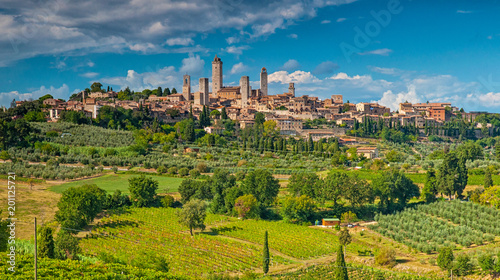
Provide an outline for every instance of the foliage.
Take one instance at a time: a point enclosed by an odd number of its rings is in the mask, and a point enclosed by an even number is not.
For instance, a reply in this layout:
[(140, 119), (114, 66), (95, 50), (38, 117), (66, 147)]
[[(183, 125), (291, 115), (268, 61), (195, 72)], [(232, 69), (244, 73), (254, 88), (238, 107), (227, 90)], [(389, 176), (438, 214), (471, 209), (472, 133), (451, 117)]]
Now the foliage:
[(392, 267), (397, 264), (396, 263), (396, 252), (391, 248), (382, 248), (376, 256), (375, 259), (375, 263), (379, 265), (388, 266)]
[(437, 181), (439, 191), (442, 193), (449, 196), (456, 194), (460, 197), (467, 183), (468, 174), (467, 173), (467, 168), (465, 165), (465, 157), (458, 157), (456, 152), (450, 152), (446, 154), (443, 162), (439, 168), (438, 178)]
[(303, 195), (299, 197), (289, 196), (284, 199), (281, 211), (284, 218), (289, 221), (296, 222), (308, 222), (312, 217), (315, 213), (316, 206), (313, 200), (309, 196)]
[(358, 221), (358, 218), (356, 214), (350, 211), (346, 212), (341, 215), (341, 221), (349, 224)]
[(292, 175), (289, 179), (288, 188), (290, 193), (297, 196), (305, 195), (311, 197), (315, 197), (316, 195), (315, 189), (316, 189), (319, 179), (319, 177), (314, 173), (297, 173)]
[(344, 257), (343, 246), (339, 244), (337, 252), (337, 257), (335, 263), (336, 266), (335, 271), (335, 279), (342, 280), (349, 280), (348, 273)]
[(462, 276), (469, 275), (472, 271), (474, 267), (468, 255), (462, 254), (457, 257), (454, 264), (453, 265), (453, 273), (459, 276)]
[(42, 258), (53, 258), (55, 257), (54, 252), (54, 248), (53, 229), (49, 227), (45, 226), (40, 229), (39, 237), (38, 242), (38, 249), (37, 256), (38, 256)]
[(257, 201), (253, 195), (249, 194), (248, 195), (244, 195), (237, 198), (234, 203), (234, 209), (238, 216), (244, 219), (247, 218), (258, 218), (260, 215), (260, 209)]
[(270, 258), (268, 242), (268, 233), (269, 232), (265, 231), (264, 239), (263, 254), (263, 270), (264, 274), (267, 274), (269, 270)]
[(60, 200), (57, 205), (59, 210), (56, 212), (55, 219), (65, 228), (78, 229), (82, 229), (95, 218), (98, 213), (100, 213), (103, 207), (105, 198), (105, 191), (99, 188), (95, 185), (84, 185), (79, 187), (72, 187), (63, 192)]
[(347, 228), (344, 227), (340, 229), (339, 236), (339, 242), (342, 246), (346, 246), (350, 244), (352, 240), (352, 237)]
[(183, 206), (182, 210), (178, 212), (179, 222), (189, 228), (191, 236), (193, 236), (193, 229), (198, 229), (205, 230), (205, 225), (206, 211), (207, 205), (202, 200), (195, 199), (188, 202)]
[(80, 248), (78, 245), (78, 239), (67, 231), (65, 230), (60, 230), (55, 240), (55, 257), (62, 260), (69, 259), (75, 260), (78, 259), (78, 255), (80, 252)]
[(500, 186), (496, 186), (486, 189), (479, 197), (480, 204), (481, 203), (485, 205), (489, 205), (497, 209), (500, 209)]
[(152, 205), (155, 201), (156, 192), (158, 188), (158, 182), (151, 177), (147, 177), (143, 175), (139, 177), (134, 177), (129, 179), (129, 187), (130, 197), (132, 204), (136, 207), (147, 207)]
[(166, 208), (172, 207), (175, 201), (174, 197), (170, 195), (164, 195), (166, 196), (162, 197), (161, 202), (162, 206)]
[(241, 186), (243, 192), (247, 194), (252, 194), (262, 206), (269, 206), (274, 203), (279, 191), (280, 186), (278, 180), (274, 178), (271, 173), (267, 170), (263, 169), (259, 169), (254, 171), (247, 174)]
[(417, 197), (420, 195), (418, 186), (413, 183), (402, 171), (394, 170), (390, 172), (385, 172), (382, 177), (376, 178), (373, 182), (373, 186), (375, 193), (380, 199), (380, 204), (382, 208), (389, 211), (393, 209), (396, 204), (401, 209), (405, 206), (409, 199), (413, 197)]

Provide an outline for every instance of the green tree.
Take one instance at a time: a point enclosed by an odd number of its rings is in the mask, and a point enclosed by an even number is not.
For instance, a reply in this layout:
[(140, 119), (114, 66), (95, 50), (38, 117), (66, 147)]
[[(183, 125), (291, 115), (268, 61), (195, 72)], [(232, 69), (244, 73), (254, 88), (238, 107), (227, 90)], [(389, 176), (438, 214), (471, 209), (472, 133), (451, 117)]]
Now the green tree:
[(345, 189), (345, 183), (348, 182), (348, 177), (346, 173), (333, 170), (328, 173), (326, 178), (318, 183), (319, 188), (317, 189), (319, 193), (318, 197), (323, 201), (328, 200), (332, 200), (334, 204), (334, 208), (337, 209), (338, 207), (338, 202), (343, 194)]
[(339, 239), (340, 245), (345, 246), (346, 246), (351, 243), (352, 239), (351, 235), (350, 234), (348, 229), (344, 227), (340, 229), (339, 235)]
[(437, 263), (440, 268), (444, 270), (449, 270), (453, 268), (453, 259), (454, 261), (453, 249), (449, 247), (443, 247), (439, 252), (437, 259)]
[(55, 242), (55, 257), (63, 260), (67, 259), (71, 259), (75, 260), (78, 259), (77, 253), (78, 255), (80, 252), (80, 248), (78, 245), (78, 239), (74, 236), (65, 230), (61, 230), (57, 235)]
[(491, 172), (489, 167), (487, 167), (485, 171), (484, 182), (484, 188), (487, 189), (493, 186), (493, 182)]
[(41, 103), (42, 102), (47, 99), (52, 99), (54, 98), (51, 94), (47, 94), (43, 96), (38, 99)]
[(253, 195), (249, 194), (248, 195), (244, 195), (239, 197), (235, 200), (234, 207), (234, 209), (240, 218), (241, 217), (242, 219), (249, 218), (256, 218), (260, 217), (260, 209), (257, 201)]
[(130, 197), (132, 204), (136, 207), (145, 207), (149, 206), (153, 204), (155, 200), (156, 192), (158, 188), (158, 182), (151, 177), (146, 177), (144, 174), (139, 177), (133, 177), (129, 179), (129, 187)]
[(171, 93), (172, 94), (177, 94), (178, 93), (176, 89), (177, 88), (172, 88)]
[(279, 192), (280, 185), (278, 180), (273, 177), (270, 171), (262, 169), (258, 169), (247, 174), (241, 186), (242, 190), (245, 194), (252, 194), (262, 206), (269, 206), (274, 203), (277, 196)]
[[(10, 231), (8, 227), (6, 226), (10, 223), (9, 222), (8, 220), (3, 220), (0, 218), (0, 253), (1, 252), (7, 251), (8, 247), (8, 239), (10, 235)], [(0, 217), (1, 217), (1, 215), (2, 211), (0, 209)]]
[(343, 245), (339, 244), (337, 252), (337, 257), (335, 263), (336, 268), (335, 269), (335, 274), (334, 279), (343, 280), (347, 280), (349, 279), (343, 251)]
[(163, 96), (167, 96), (171, 94), (170, 91), (171, 90), (167, 87), (168, 88), (165, 88), (163, 92)]
[(393, 171), (383, 173), (381, 176), (373, 180), (373, 185), (375, 193), (380, 199), (380, 205), (386, 210), (391, 211), (395, 205), (399, 206), (399, 210), (400, 209), (404, 208), (409, 199), (413, 197), (417, 197), (420, 195), (420, 191), (417, 185), (415, 184), (408, 178), (405, 175), (402, 171), (393, 170)]
[(265, 231), (264, 243), (263, 252), (263, 270), (264, 274), (267, 274), (269, 270), (270, 258), (269, 248), (268, 243), (268, 233), (269, 232)]
[(226, 107), (223, 107), (221, 111), (221, 118), (225, 120), (226, 119), (228, 119), (228, 116), (226, 111)]
[(299, 197), (292, 196), (286, 197), (283, 202), (282, 213), (285, 219), (291, 221), (307, 222), (313, 216), (315, 212), (316, 206), (313, 200), (309, 196), (303, 195)]
[(479, 197), (479, 200), (482, 204), (489, 205), (497, 209), (500, 209), (500, 186), (493, 186), (484, 191)]
[(289, 182), (287, 186), (290, 193), (296, 196), (306, 195), (310, 197), (316, 197), (316, 187), (319, 181), (319, 177), (314, 173), (295, 173), (290, 177)]
[(485, 253), (487, 254), (483, 254), (478, 257), (478, 263), (482, 270), (487, 273), (493, 273), (495, 268), (495, 262), (493, 258), (493, 255), (491, 254)]
[(459, 276), (464, 276), (469, 275), (472, 271), (474, 267), (471, 261), (469, 256), (465, 254), (462, 254), (457, 257), (455, 262), (453, 265), (453, 273)]
[(207, 205), (202, 201), (197, 199), (193, 199), (185, 204), (184, 205), (181, 211), (178, 212), (179, 222), (189, 228), (191, 236), (193, 236), (193, 229), (199, 229), (204, 230), (205, 226), (204, 222), (206, 217), (206, 213)]
[(439, 168), (438, 180), (437, 181), (439, 191), (444, 195), (448, 195), (451, 200), (451, 195), (457, 194), (460, 198), (467, 183), (468, 176), (467, 172), (467, 168), (465, 165), (465, 158), (459, 158), (455, 152), (450, 152), (445, 155), (443, 162)]
[(43, 227), (40, 229), (40, 233), (38, 239), (38, 245), (37, 243), (38, 249), (37, 257), (38, 256), (42, 258), (54, 258), (54, 250), (55, 248), (53, 236), (53, 229), (49, 227)]
[(62, 196), (57, 205), (59, 210), (56, 212), (55, 219), (65, 228), (82, 229), (95, 218), (97, 214), (101, 212), (106, 198), (106, 192), (95, 185), (85, 185), (78, 187), (70, 187), (62, 193)]
[(255, 113), (255, 125), (262, 125), (265, 121), (265, 115), (263, 113), (259, 112)]
[(421, 196), (427, 202), (432, 202), (436, 200), (436, 196), (438, 192), (437, 183), (436, 173), (434, 169), (429, 169), (426, 173), (425, 181)]
[(102, 89), (102, 84), (98, 82), (94, 82), (91, 86), (91, 92), (100, 92), (102, 91), (101, 87)]

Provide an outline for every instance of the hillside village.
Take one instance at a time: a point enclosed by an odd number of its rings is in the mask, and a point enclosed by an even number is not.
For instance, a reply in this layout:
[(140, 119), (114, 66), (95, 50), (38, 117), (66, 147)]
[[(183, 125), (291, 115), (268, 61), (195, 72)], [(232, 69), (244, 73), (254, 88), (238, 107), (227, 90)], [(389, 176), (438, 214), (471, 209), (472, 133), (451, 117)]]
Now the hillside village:
[[(255, 111), (266, 114), (266, 120), (274, 120), (282, 135), (309, 137), (316, 141), (323, 138), (345, 135), (348, 130), (368, 121), (373, 125), (382, 122), (389, 127), (408, 126), (419, 129), (419, 136), (426, 137), (425, 128), (435, 128), (439, 135), (446, 135), (445, 131), (438, 130), (447, 122), (458, 117), (472, 123), (478, 115), (489, 113), (485, 112), (466, 112), (448, 102), (432, 103), (400, 103), (397, 111), (393, 112), (389, 108), (376, 103), (351, 103), (340, 94), (332, 95), (331, 98), (322, 100), (317, 97), (296, 94), (295, 84), (290, 82), (286, 93), (268, 94), (268, 71), (264, 66), (260, 73), (260, 88), (253, 89), (250, 85), (249, 76), (242, 76), (238, 86), (225, 86), (223, 82), (223, 61), (216, 55), (212, 63), (212, 71), (211, 90), (208, 77), (199, 78), (199, 89), (195, 92), (191, 86), (191, 76), (183, 75), (182, 93), (151, 92), (156, 94), (140, 95), (141, 98), (127, 98), (133, 100), (120, 100), (119, 93), (112, 90), (86, 90), (73, 95), (69, 101), (50, 98), (43, 101), (43, 105), (48, 105), (48, 116), (53, 122), (58, 120), (61, 112), (69, 110), (84, 112), (87, 117), (95, 119), (103, 106), (119, 107), (136, 111), (147, 107), (149, 114), (162, 123), (175, 123), (188, 117), (190, 112), (198, 119), (205, 105), (210, 111), (217, 110), (222, 112), (223, 108), (230, 119), (236, 121), (241, 129), (254, 124)], [(491, 135), (492, 125), (487, 123), (474, 123), (476, 139), (482, 137), (486, 128)], [(305, 127), (304, 121), (322, 119), (327, 121), (327, 127)], [(207, 127), (206, 132), (221, 131), (222, 127)], [(25, 101), (17, 101), (16, 106), (21, 104)]]

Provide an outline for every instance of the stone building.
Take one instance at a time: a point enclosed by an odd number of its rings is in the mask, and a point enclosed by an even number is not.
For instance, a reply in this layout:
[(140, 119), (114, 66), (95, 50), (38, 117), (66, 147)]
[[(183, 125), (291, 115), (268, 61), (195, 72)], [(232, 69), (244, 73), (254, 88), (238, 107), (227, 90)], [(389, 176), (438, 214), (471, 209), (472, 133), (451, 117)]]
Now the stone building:
[(208, 78), (200, 78), (199, 81), (199, 91), (195, 93), (194, 97), (194, 101), (195, 105), (209, 105), (209, 83)]
[(191, 100), (191, 93), (190, 76), (188, 75), (184, 75), (183, 78), (183, 83), (182, 94), (184, 98), (184, 100), (189, 101)]
[(260, 91), (263, 97), (268, 95), (268, 75), (267, 70), (264, 66), (261, 70), (260, 77)]
[(250, 88), (249, 80), (249, 76), (242, 76), (240, 80), (240, 84), (241, 102), (241, 107), (243, 108), (248, 106), (248, 99), (251, 91)]
[(218, 58), (216, 54), (215, 57), (213, 61), (212, 62), (212, 97), (216, 97), (218, 92), (223, 86), (223, 63), (220, 58)]
[(294, 83), (289, 83), (289, 88), (288, 93), (293, 97), (295, 97), (295, 90)]

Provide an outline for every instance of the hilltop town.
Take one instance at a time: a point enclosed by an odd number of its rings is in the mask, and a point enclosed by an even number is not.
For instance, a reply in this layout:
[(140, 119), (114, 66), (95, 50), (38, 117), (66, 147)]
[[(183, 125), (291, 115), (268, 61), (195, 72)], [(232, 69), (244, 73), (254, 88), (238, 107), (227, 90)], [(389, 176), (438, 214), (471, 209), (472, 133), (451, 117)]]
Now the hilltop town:
[[(238, 86), (225, 86), (223, 80), (223, 61), (216, 54), (212, 64), (211, 90), (208, 77), (199, 77), (199, 89), (195, 92), (191, 86), (191, 75), (183, 75), (182, 92), (156, 89), (145, 94), (140, 92), (133, 93), (128, 89), (117, 92), (112, 90), (88, 89), (72, 96), (69, 101), (50, 98), (44, 100), (42, 104), (47, 105), (49, 121), (57, 121), (62, 111), (72, 110), (82, 112), (89, 118), (95, 119), (103, 106), (119, 107), (136, 111), (147, 106), (150, 116), (164, 123), (175, 123), (188, 117), (190, 112), (198, 119), (205, 106), (211, 111), (216, 110), (221, 112), (223, 108), (230, 119), (236, 121), (240, 128), (253, 125), (256, 111), (266, 114), (266, 120), (274, 120), (282, 135), (313, 137), (313, 140), (348, 134), (348, 130), (369, 121), (373, 126), (382, 121), (386, 127), (411, 127), (417, 130), (418, 136), (426, 136), (430, 133), (423, 133), (430, 129), (434, 129), (437, 135), (458, 136), (458, 132), (448, 133), (440, 129), (447, 122), (458, 117), (472, 125), (475, 138), (480, 138), (486, 133), (493, 136), (494, 132), (491, 123), (474, 123), (477, 116), (487, 112), (466, 112), (448, 102), (432, 103), (400, 103), (397, 111), (393, 112), (389, 108), (376, 103), (361, 102), (356, 104), (345, 101), (343, 95), (333, 95), (329, 98), (322, 100), (317, 97), (296, 94), (295, 84), (290, 82), (286, 92), (273, 94), (269, 94), (267, 69), (263, 67), (260, 73), (260, 88), (252, 89), (248, 76), (242, 76)], [(304, 126), (306, 120), (325, 119), (327, 126), (313, 127)], [(215, 130), (219, 131), (224, 128), (208, 127), (204, 130), (210, 133)], [(24, 101), (17, 101), (15, 105), (20, 105)]]

